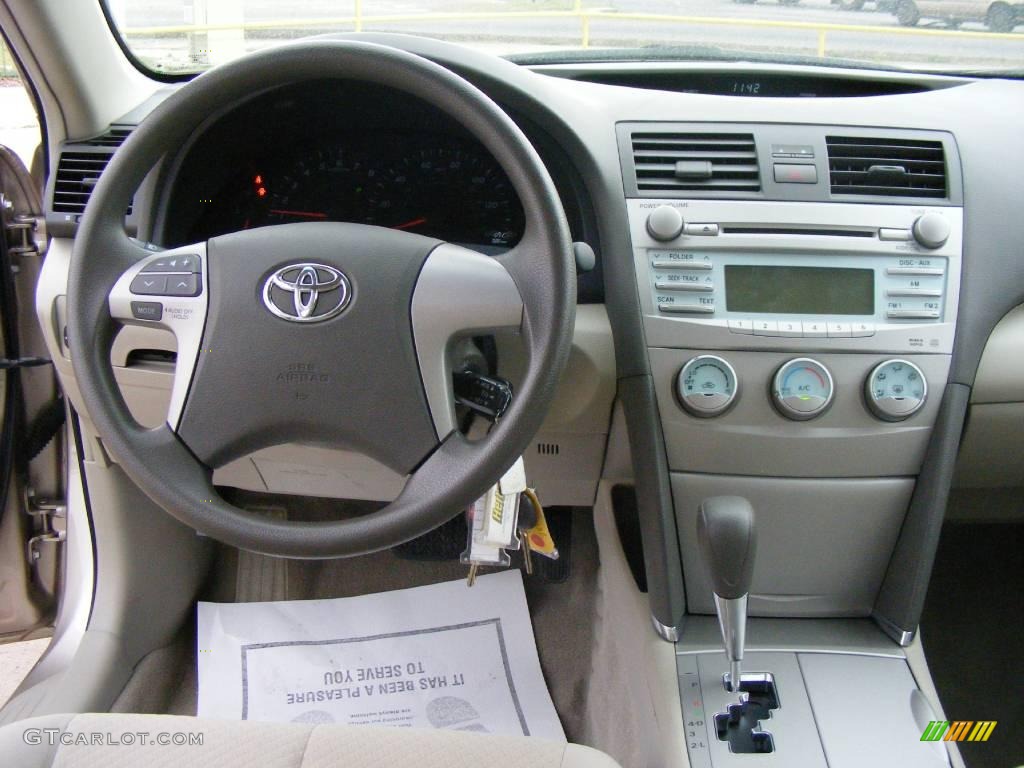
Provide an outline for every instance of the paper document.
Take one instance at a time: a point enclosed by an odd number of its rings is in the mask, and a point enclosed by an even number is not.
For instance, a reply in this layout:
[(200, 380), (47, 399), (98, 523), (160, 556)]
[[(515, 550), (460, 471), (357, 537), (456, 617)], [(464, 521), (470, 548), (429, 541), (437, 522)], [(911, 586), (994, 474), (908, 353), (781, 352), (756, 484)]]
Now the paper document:
[(325, 600), (222, 604), (201, 602), (198, 607), (198, 716), (268, 721), (441, 728), (565, 740), (541, 671), (519, 570), (480, 576), (470, 589), (463, 580), (366, 596)]

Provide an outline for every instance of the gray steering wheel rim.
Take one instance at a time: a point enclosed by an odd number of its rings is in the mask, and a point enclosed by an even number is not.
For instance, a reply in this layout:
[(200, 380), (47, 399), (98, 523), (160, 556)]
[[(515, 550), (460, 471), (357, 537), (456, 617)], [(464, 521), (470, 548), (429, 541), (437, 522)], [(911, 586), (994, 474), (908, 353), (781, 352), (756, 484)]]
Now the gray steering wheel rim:
[[(575, 309), (575, 271), (568, 228), (555, 187), (536, 151), (513, 121), (483, 93), (447, 69), (405, 51), (369, 43), (320, 39), (262, 51), (207, 72), (168, 98), (137, 128), (117, 152), (93, 192), (74, 243), (68, 285), (68, 335), (77, 384), (86, 409), (112, 457), (152, 500), (180, 521), (213, 538), (240, 548), (274, 556), (310, 558), (353, 556), (391, 547), (434, 529), (481, 495), (524, 451), (540, 427), (569, 355)], [(147, 252), (131, 241), (123, 231), (123, 212), (147, 172), (225, 104), (242, 102), (256, 92), (310, 80), (334, 78), (360, 81), (397, 89), (434, 105), (460, 123), (490, 151), (508, 175), (526, 212), (526, 230), (521, 244), (500, 258), (522, 295), (524, 309), (521, 331), (530, 361), (509, 410), (487, 438), (471, 445), (457, 431), (446, 437), (411, 476), (400, 496), (379, 512), (359, 518), (318, 523), (276, 521), (254, 516), (223, 501), (212, 484), (212, 471), (200, 463), (166, 424), (149, 430), (134, 422), (120, 393), (110, 361), (110, 346), (117, 328), (108, 311), (107, 296), (120, 275)]]

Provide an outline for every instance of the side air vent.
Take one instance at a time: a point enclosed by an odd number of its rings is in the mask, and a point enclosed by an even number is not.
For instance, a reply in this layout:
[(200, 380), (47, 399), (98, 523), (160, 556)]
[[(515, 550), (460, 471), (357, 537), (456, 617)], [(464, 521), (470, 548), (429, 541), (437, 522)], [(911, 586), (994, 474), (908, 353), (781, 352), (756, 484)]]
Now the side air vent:
[(752, 134), (686, 133), (664, 132), (633, 132), (631, 136), (632, 154), (635, 168), (637, 188), (641, 193), (655, 191), (669, 195), (688, 196), (693, 193), (756, 193), (761, 189), (755, 140)]
[[(83, 213), (93, 190), (99, 180), (100, 176), (112, 157), (112, 153), (104, 152), (83, 152), (67, 151), (62, 153), (59, 160), (55, 179), (52, 210), (58, 213), (79, 215)], [(125, 215), (130, 215), (133, 209), (130, 203)]]
[(54, 189), (53, 210), (62, 213), (80, 214), (84, 211), (89, 198), (102, 172), (108, 163), (112, 155), (107, 153), (64, 152), (59, 159)]
[(122, 144), (131, 132), (132, 128), (128, 127), (112, 126), (106, 133), (89, 140), (84, 143), (90, 146), (117, 148)]
[(829, 162), (831, 194), (880, 196), (888, 197), (947, 198), (947, 176), (943, 143), (939, 141), (885, 137), (878, 138), (826, 136)]

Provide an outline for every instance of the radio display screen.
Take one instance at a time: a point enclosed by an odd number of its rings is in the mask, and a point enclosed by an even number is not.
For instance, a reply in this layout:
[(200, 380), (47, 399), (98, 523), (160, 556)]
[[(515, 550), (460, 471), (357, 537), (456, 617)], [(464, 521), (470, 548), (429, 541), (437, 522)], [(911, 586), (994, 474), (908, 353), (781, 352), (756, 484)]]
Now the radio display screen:
[(874, 315), (874, 269), (779, 266), (726, 265), (725, 269), (726, 307), (729, 312), (826, 315)]

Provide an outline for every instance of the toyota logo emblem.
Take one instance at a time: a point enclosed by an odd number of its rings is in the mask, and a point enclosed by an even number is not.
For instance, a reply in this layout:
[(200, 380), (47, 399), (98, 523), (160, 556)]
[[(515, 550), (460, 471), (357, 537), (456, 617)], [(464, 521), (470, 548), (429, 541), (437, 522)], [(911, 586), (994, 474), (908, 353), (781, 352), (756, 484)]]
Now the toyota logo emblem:
[(351, 299), (351, 286), (345, 275), (333, 267), (316, 263), (299, 263), (282, 267), (268, 277), (263, 286), (263, 301), (267, 309), (277, 317), (291, 322), (310, 323), (323, 321), (339, 315), (348, 305)]

